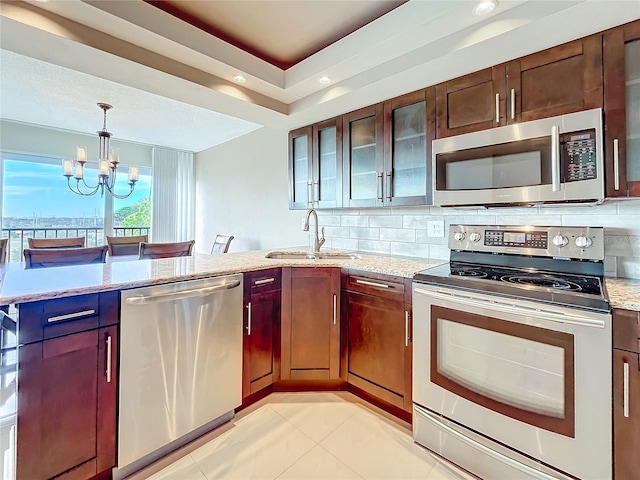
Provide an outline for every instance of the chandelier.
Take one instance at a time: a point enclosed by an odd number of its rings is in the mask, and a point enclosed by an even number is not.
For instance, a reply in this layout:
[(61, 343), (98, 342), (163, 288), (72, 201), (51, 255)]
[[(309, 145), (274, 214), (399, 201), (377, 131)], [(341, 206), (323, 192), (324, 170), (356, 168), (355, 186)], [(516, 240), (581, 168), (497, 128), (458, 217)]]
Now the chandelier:
[[(103, 129), (97, 132), (99, 139), (98, 179), (96, 186), (91, 186), (85, 181), (84, 172), (87, 161), (87, 148), (83, 146), (76, 147), (76, 157), (75, 166), (73, 160), (63, 160), (63, 174), (67, 179), (69, 188), (73, 193), (84, 196), (92, 196), (99, 191), (103, 197), (105, 189), (114, 197), (120, 199), (126, 198), (134, 191), (135, 185), (138, 180), (138, 167), (130, 167), (128, 182), (130, 190), (125, 196), (114, 193), (118, 166), (120, 162), (118, 149), (110, 149), (110, 139), (112, 135), (106, 128), (106, 119), (107, 111), (114, 107), (105, 103), (97, 103), (98, 107), (102, 109), (104, 113)], [(75, 185), (71, 184), (73, 177), (76, 181)]]

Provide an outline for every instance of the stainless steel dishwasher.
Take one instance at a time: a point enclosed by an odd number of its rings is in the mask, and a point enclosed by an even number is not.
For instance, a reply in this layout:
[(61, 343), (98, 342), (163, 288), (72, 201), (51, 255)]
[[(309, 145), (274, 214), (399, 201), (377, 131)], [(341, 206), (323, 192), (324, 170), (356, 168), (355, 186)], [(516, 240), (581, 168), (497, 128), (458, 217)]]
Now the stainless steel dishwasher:
[(242, 399), (242, 289), (243, 276), (239, 274), (122, 291), (121, 297), (120, 374), (117, 467), (114, 471), (114, 478), (123, 478), (169, 452), (232, 418)]

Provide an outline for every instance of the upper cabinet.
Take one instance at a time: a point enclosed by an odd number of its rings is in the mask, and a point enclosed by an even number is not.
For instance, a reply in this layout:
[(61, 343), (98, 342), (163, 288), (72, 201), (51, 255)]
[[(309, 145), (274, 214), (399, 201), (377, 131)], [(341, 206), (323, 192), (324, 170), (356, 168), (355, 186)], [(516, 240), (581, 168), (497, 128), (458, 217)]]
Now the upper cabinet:
[(428, 204), (431, 200), (429, 155), (432, 141), (435, 137), (435, 88), (418, 91), (345, 115), (343, 122), (343, 207), (418, 205)]
[(630, 196), (640, 196), (640, 21), (636, 21), (605, 32), (603, 38), (605, 134), (605, 144), (607, 191), (607, 197)]
[(440, 84), (436, 87), (438, 131), (439, 138), (471, 132), (514, 123), (570, 113), (602, 106), (602, 35), (594, 35), (565, 44)]
[(289, 132), (289, 199), (290, 209), (305, 209), (311, 207), (312, 191), (312, 178), (311, 174), (312, 152), (312, 127), (305, 127)]

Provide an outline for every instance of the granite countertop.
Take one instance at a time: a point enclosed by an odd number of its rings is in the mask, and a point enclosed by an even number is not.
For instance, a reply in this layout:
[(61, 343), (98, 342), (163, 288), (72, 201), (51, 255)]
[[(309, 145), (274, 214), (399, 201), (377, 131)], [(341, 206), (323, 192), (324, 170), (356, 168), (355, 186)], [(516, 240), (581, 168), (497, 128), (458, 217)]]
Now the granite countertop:
[(371, 272), (411, 278), (415, 272), (434, 266), (436, 264), (409, 258), (380, 255), (359, 254), (359, 259), (291, 260), (265, 258), (266, 253), (273, 250), (222, 254), (218, 255), (194, 254), (193, 256), (152, 260), (139, 260), (115, 261), (111, 263), (25, 270), (23, 264), (6, 264), (0, 268), (0, 305), (4, 305), (57, 298), (113, 290), (118, 290), (258, 270), (275, 267), (296, 266), (321, 267), (333, 266), (351, 268)]
[[(359, 259), (290, 260), (265, 258), (266, 253), (274, 250), (264, 250), (217, 255), (195, 254), (193, 256), (155, 260), (126, 260), (103, 264), (25, 270), (23, 264), (6, 264), (0, 268), (0, 305), (49, 299), (112, 290), (118, 290), (258, 270), (273, 267), (298, 266), (322, 267), (331, 266), (350, 268), (371, 272), (411, 278), (415, 272), (437, 265), (417, 259), (382, 255), (359, 254)], [(606, 277), (605, 283), (611, 307), (640, 311), (640, 280)], [(279, 249), (284, 250), (301, 250), (297, 249)]]

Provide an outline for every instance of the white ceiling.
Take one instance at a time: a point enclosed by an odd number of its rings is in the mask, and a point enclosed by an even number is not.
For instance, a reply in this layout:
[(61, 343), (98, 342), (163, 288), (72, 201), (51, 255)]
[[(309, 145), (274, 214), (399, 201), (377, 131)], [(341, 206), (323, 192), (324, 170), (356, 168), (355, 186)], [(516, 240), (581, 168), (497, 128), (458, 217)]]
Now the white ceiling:
[[(115, 138), (194, 151), (199, 151), (263, 126), (290, 129), (331, 117), (470, 72), (640, 18), (639, 0), (528, 0), (500, 1), (499, 8), (486, 19), (472, 15), (473, 0), (412, 0), (284, 71), (169, 15), (140, 0), (69, 0), (46, 2), (0, 2), (0, 77), (1, 83), (0, 118), (91, 133), (102, 128), (102, 113), (95, 104), (103, 101), (115, 107), (108, 115), (108, 126)], [(248, 78), (244, 85), (234, 84), (230, 78), (240, 72)], [(325, 73), (335, 80), (327, 87), (316, 80)], [(272, 35), (287, 35), (280, 26)]]

